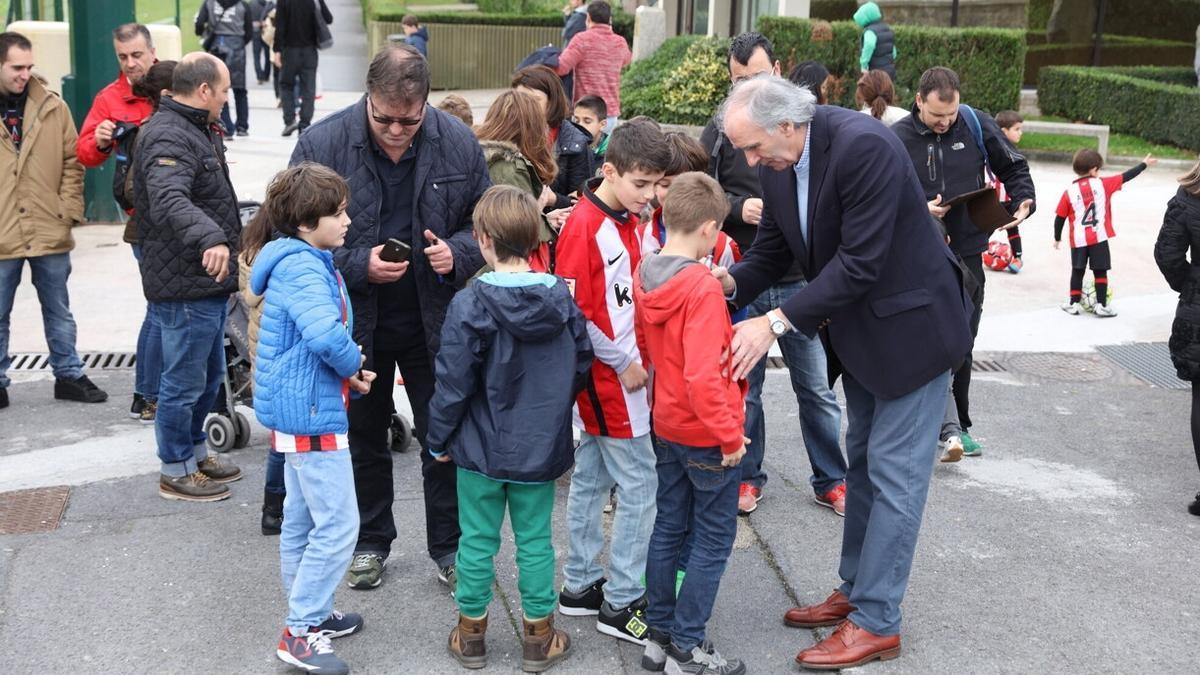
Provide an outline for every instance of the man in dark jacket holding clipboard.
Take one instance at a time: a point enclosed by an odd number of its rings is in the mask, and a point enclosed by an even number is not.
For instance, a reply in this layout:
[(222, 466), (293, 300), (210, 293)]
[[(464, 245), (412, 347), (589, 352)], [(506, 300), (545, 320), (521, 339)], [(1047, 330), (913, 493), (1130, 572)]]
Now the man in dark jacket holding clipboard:
[[(979, 285), (978, 298), (971, 320), (972, 338), (977, 334), (982, 312), (984, 277), (981, 258), (991, 233), (980, 229), (971, 221), (966, 204), (947, 208), (944, 204), (955, 197), (988, 185), (987, 172), (999, 179), (1010, 197), (1006, 207), (1013, 216), (1012, 226), (1016, 226), (1035, 211), (1035, 192), (1027, 161), (1007, 142), (992, 116), (960, 104), (960, 86), (958, 76), (949, 68), (933, 67), (922, 74), (911, 117), (896, 122), (891, 128), (904, 144), (912, 161), (932, 215), (942, 220), (946, 228), (951, 250), (960, 257)], [(969, 354), (953, 377), (953, 395), (961, 428), (964, 455), (980, 455), (982, 449), (966, 432), (973, 425), (969, 414), (969, 393), (972, 359)]]

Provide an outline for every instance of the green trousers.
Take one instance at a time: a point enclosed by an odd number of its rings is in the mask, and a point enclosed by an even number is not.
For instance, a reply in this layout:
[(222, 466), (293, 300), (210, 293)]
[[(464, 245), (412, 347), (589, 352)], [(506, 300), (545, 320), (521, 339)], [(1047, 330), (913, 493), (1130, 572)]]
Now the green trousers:
[(551, 519), (554, 502), (555, 486), (553, 482), (526, 484), (504, 482), (458, 468), (457, 487), (461, 535), (456, 560), (457, 586), (455, 596), (461, 612), (466, 616), (479, 617), (485, 613), (492, 598), (495, 572), (493, 559), (500, 547), (501, 527), (507, 507), (516, 545), (516, 561), (519, 572), (518, 586), (525, 618), (538, 619), (550, 615), (558, 598), (554, 587), (555, 557), (551, 534)]

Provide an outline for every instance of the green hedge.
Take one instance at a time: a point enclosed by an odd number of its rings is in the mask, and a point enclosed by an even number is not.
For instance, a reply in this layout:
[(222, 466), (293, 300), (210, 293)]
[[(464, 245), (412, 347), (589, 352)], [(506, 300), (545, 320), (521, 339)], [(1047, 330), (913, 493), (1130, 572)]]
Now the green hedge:
[(1191, 66), (1132, 66), (1130, 67), (1111, 67), (1104, 69), (1109, 72), (1132, 77), (1193, 88), (1197, 87), (1197, 74)]
[(531, 14), (538, 14), (557, 10), (564, 3), (559, 3), (552, 0), (476, 0), (479, 11), (486, 13)]
[[(1098, 124), (1108, 124), (1114, 132), (1131, 134), (1153, 142), (1165, 143), (1200, 151), (1200, 88), (1156, 81), (1166, 76), (1165, 72), (1123, 68), (1118, 69), (1060, 66), (1043, 68), (1038, 84), (1039, 107), (1043, 113)], [(1132, 76), (1153, 72), (1155, 79)]]
[[(532, 14), (518, 14), (471, 12), (421, 12), (418, 6), (411, 10), (422, 23), (437, 24), (456, 24), (518, 26), (553, 26), (561, 28), (565, 23), (561, 12), (552, 12)], [(613, 30), (624, 37), (632, 45), (634, 26), (634, 16), (624, 12), (615, 12), (612, 18)], [(379, 13), (371, 19), (382, 22), (399, 22), (407, 12), (397, 13)]]
[[(1190, 43), (1123, 36), (1105, 36), (1101, 51), (1101, 66), (1181, 66), (1193, 63), (1194, 46)], [(1081, 44), (1046, 44), (1042, 35), (1031, 34), (1025, 62), (1025, 84), (1032, 85), (1037, 83), (1040, 70), (1046, 67), (1065, 65), (1091, 65), (1093, 56), (1093, 45), (1089, 43)]]
[(726, 94), (729, 86), (727, 63), (728, 40), (690, 35), (669, 38), (649, 57), (636, 62), (623, 74), (621, 85), (621, 118), (627, 119), (637, 115), (646, 115), (662, 123), (705, 125)]
[[(1023, 76), (1026, 48), (1023, 31), (991, 28), (940, 28), (900, 25), (894, 27), (898, 54), (897, 67), (897, 104), (907, 108), (922, 72), (935, 65), (951, 65), (962, 79), (964, 103), (992, 112), (1017, 108)], [(810, 59), (821, 61), (840, 81), (830, 95), (831, 102), (850, 107), (854, 105), (855, 83), (861, 72), (858, 63), (860, 31), (852, 21), (831, 22), (833, 39), (824, 43), (810, 40), (814, 21), (805, 19), (762, 16), (757, 26), (774, 44), (777, 57), (783, 62), (785, 73), (797, 62)]]
[[(1105, 30), (1119, 30), (1122, 34), (1194, 42), (1196, 26), (1200, 23), (1200, 0), (1117, 0), (1107, 2), (1104, 23)], [(1045, 30), (1055, 0), (1029, 0), (1028, 25), (1030, 29)]]

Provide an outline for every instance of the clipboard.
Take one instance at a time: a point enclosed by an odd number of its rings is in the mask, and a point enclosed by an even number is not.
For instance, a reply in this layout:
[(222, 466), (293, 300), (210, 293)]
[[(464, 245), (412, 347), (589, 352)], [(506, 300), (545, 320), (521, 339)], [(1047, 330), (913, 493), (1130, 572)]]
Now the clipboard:
[(956, 196), (942, 204), (952, 207), (965, 204), (971, 221), (980, 232), (989, 234), (1013, 221), (1013, 217), (1001, 204), (994, 187), (990, 185)]

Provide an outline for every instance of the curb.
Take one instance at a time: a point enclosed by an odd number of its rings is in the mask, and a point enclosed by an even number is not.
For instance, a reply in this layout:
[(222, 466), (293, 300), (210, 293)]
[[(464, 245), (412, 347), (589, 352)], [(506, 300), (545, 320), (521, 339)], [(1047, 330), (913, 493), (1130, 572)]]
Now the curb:
[[(1073, 153), (1042, 150), (1022, 150), (1018, 148), (1027, 159), (1040, 161), (1071, 164), (1073, 157)], [(1174, 169), (1185, 171), (1191, 169), (1195, 164), (1197, 160), (1190, 160), (1159, 158), (1156, 167)], [(1141, 162), (1141, 157), (1109, 155), (1106, 165), (1133, 166)]]

